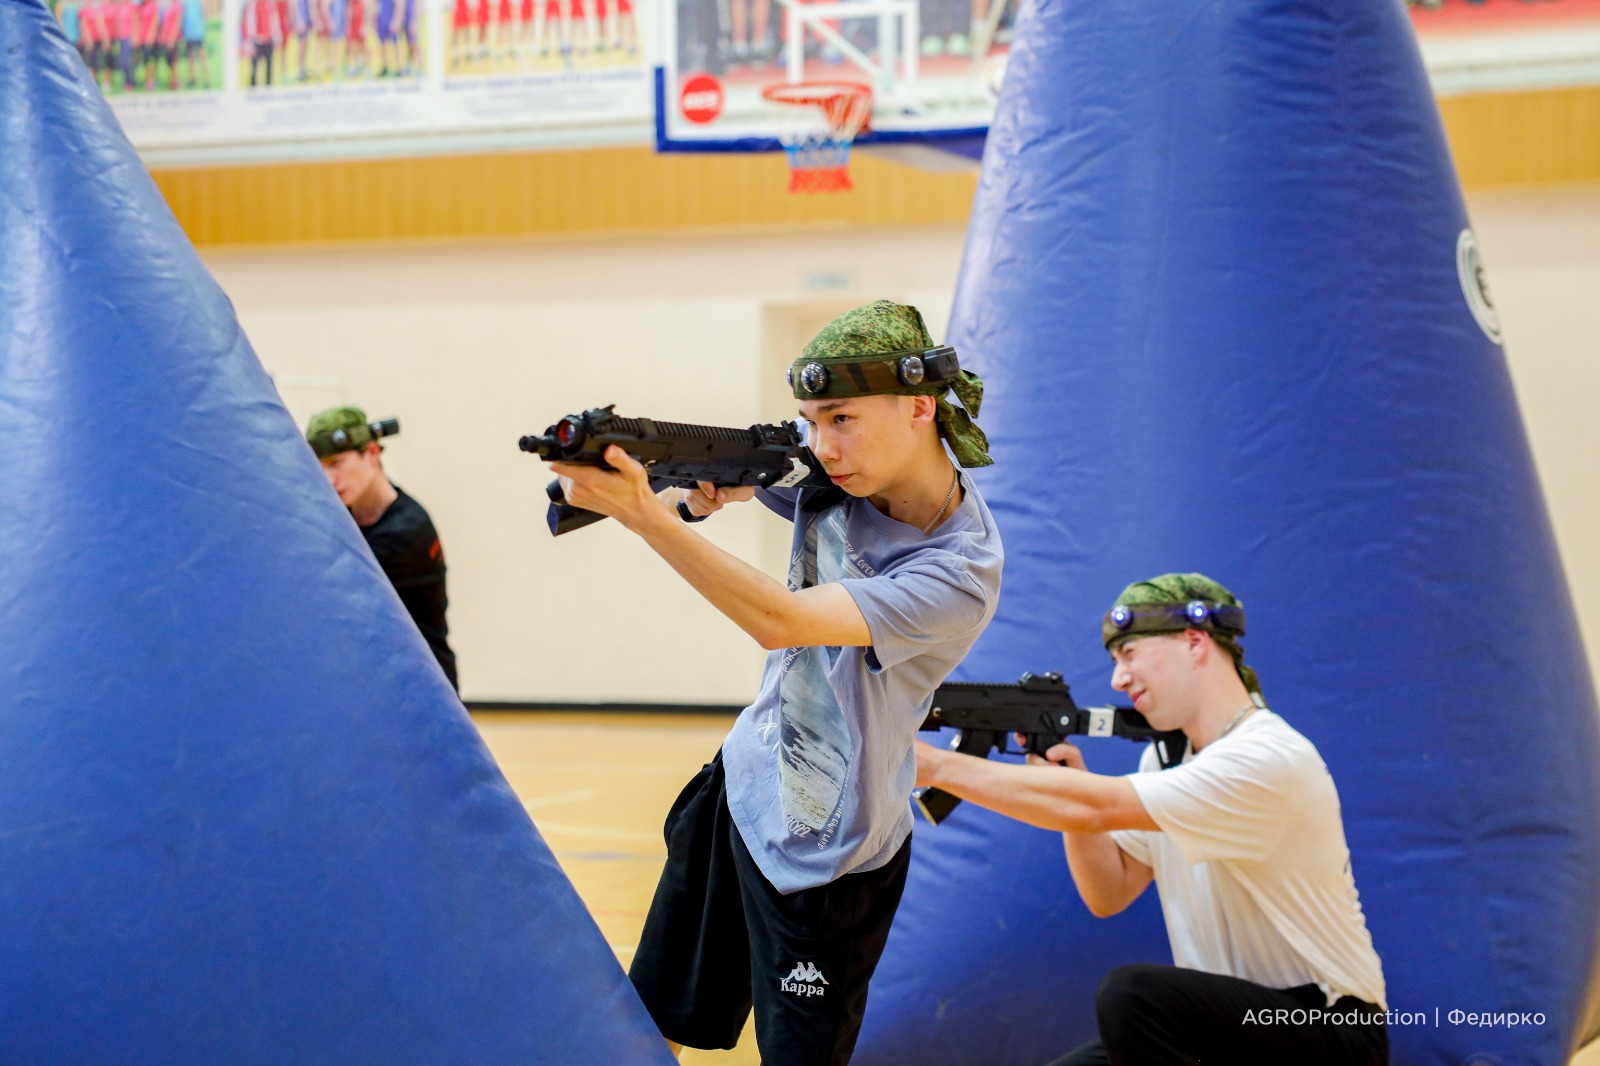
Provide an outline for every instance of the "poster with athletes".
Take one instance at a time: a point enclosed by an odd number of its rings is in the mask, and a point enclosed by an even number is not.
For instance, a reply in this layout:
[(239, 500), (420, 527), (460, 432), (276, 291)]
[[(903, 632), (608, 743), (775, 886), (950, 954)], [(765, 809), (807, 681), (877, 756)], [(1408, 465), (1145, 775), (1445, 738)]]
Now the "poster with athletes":
[(446, 73), (449, 78), (489, 74), (558, 73), (579, 70), (629, 69), (640, 66), (638, 18), (634, 0), (450, 0), (451, 11)]
[(1600, 0), (1407, 0), (1425, 64), (1436, 92), (1441, 95), (1600, 83)]
[(514, 145), (562, 145), (603, 138), (643, 139), (651, 115), (650, 72), (653, 62), (641, 42), (655, 39), (655, 0), (48, 0), (133, 142), (153, 163), (271, 159), (344, 154), (403, 154)]
[(70, 42), (74, 44), (103, 92), (110, 97), (216, 90), (220, 88), (222, 75), (222, 25), (220, 0), (51, 0), (50, 6)]
[[(777, 148), (785, 109), (763, 98), (762, 89), (798, 80), (843, 80), (870, 85), (875, 99), (867, 141), (986, 130), (1004, 73), (1018, 0), (46, 0), (133, 141), (154, 165), (349, 154), (388, 154), (644, 139), (654, 116), (660, 147), (695, 150)], [(1439, 94), (1600, 83), (1600, 0), (1407, 0), (1430, 74)]]
[(242, 0), (239, 9), (239, 86), (252, 91), (422, 76), (424, 69), (422, 0)]

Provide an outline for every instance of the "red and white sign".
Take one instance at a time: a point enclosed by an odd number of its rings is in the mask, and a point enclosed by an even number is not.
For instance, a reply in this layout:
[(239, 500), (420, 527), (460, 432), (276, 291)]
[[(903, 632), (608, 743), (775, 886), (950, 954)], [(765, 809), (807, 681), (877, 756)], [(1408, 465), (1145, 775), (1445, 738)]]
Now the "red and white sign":
[(686, 79), (680, 93), (680, 110), (685, 119), (693, 123), (702, 124), (713, 122), (721, 115), (724, 105), (724, 94), (722, 85), (716, 78), (708, 74), (697, 74)]

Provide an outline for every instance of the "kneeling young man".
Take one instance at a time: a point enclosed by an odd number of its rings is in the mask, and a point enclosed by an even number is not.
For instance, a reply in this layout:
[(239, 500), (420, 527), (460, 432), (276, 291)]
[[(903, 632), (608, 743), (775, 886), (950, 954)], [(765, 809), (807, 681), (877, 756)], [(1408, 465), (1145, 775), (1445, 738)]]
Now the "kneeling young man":
[[(1065, 742), (1046, 753), (1056, 768), (1031, 755), (1028, 766), (998, 763), (918, 744), (918, 780), (1033, 825), (1064, 832), (1067, 863), (1085, 905), (1099, 918), (1119, 913), (1156, 880), (1176, 966), (1122, 966), (1102, 981), (1095, 1005), (1101, 1038), (1070, 1053), (1054, 1066), (1289, 1063), (1295, 1066), (1359, 1066), (1388, 1063), (1384, 980), (1356, 892), (1335, 784), (1313, 745), (1263, 704), (1255, 672), (1243, 664), (1244, 612), (1229, 590), (1200, 574), (1170, 574), (1128, 586), (1104, 620), (1102, 637), (1114, 660), (1113, 687), (1125, 693), (1156, 729), (1184, 731), (1190, 749), (1181, 765), (1161, 772), (1153, 747), (1145, 753), (1138, 773), (1122, 777), (1089, 773), (1077, 748)], [(1338, 1020), (1293, 1024), (1316, 1009)]]
[[(757, 700), (742, 712), (716, 757), (684, 789), (665, 820), (668, 858), (629, 974), (665, 1037), (675, 1045), (732, 1049), (754, 1004), (757, 1039), (765, 1066), (816, 1066), (848, 1062), (861, 1024), (867, 989), (903, 890), (909, 858), (915, 735), (938, 685), (962, 659), (995, 611), (1002, 560), (1000, 538), (981, 496), (953, 465), (946, 443), (962, 466), (986, 465), (986, 440), (971, 420), (981, 401), (981, 381), (958, 367), (950, 349), (935, 350), (917, 309), (880, 300), (835, 319), (809, 343), (790, 374), (811, 449), (841, 493), (825, 510), (804, 508), (795, 490), (760, 490), (761, 500), (795, 524), (788, 587), (713, 546), (678, 517), (677, 504), (699, 518), (755, 491), (711, 488), (651, 494), (645, 471), (618, 448), (605, 455), (616, 472), (557, 464), (568, 503), (614, 517), (637, 534), (705, 598), (769, 651)], [(953, 388), (965, 411), (944, 398)]]

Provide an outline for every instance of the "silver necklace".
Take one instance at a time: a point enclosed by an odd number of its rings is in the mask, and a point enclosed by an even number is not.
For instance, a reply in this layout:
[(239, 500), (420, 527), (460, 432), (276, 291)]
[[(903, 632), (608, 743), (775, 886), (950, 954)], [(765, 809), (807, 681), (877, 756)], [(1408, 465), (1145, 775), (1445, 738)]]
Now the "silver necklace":
[(1212, 742), (1213, 744), (1224, 737), (1247, 715), (1256, 708), (1256, 705), (1252, 702), (1236, 714), (1230, 721), (1221, 733)]
[(958, 484), (959, 476), (958, 471), (952, 465), (952, 480), (950, 488), (939, 510), (928, 524), (921, 528), (921, 533), (926, 536), (939, 522), (944, 516), (951, 502)]

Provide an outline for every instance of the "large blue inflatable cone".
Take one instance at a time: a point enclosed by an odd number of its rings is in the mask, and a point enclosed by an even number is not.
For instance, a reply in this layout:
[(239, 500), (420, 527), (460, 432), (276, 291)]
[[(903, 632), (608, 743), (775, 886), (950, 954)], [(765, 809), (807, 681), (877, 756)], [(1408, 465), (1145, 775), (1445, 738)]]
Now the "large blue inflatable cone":
[[(1339, 786), (1356, 879), (1394, 1008), (1418, 1017), (1390, 1028), (1396, 1064), (1561, 1063), (1597, 1030), (1597, 910), (1600, 906), (1600, 764), (1593, 688), (1458, 184), (1404, 9), (1397, 0), (1037, 1), (1023, 13), (986, 156), (950, 336), (991, 384), (983, 416), (998, 462), (981, 480), (1009, 549), (999, 615), (958, 676), (1012, 681), (1024, 670), (1062, 669), (1084, 703), (1112, 699), (1098, 620), (1125, 583), (1166, 571), (1201, 570), (1233, 587), (1249, 610), (1248, 654), (1275, 709), (1319, 747)], [(941, 828), (917, 827), (911, 881), (875, 985), (858, 1063), (1038, 1065), (1094, 1035), (1094, 987), (1120, 962), (1171, 961), (1154, 901), (1102, 922), (1078, 902), (1056, 837), (964, 808)], [(1132, 744), (1086, 741), (1092, 769), (1131, 769)]]
[(669, 1063), (664, 1045), (602, 937), (514, 797), (255, 360), (222, 293), (207, 275), (68, 43), (38, 0), (0, 0), (0, 491), (0, 1063), (331, 1063)]

